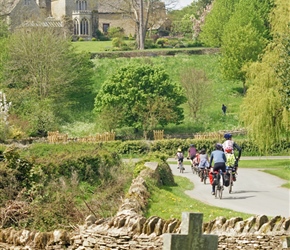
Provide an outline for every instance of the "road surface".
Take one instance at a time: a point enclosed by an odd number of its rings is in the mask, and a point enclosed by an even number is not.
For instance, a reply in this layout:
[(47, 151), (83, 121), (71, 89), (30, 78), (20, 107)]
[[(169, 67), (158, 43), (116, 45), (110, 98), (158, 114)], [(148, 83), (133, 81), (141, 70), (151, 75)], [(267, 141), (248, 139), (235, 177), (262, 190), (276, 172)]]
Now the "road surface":
[(279, 178), (261, 171), (261, 169), (246, 169), (240, 168), (238, 173), (237, 180), (234, 184), (232, 193), (230, 195), (226, 186), (223, 193), (223, 197), (221, 200), (211, 195), (211, 186), (207, 180), (207, 184), (201, 182), (197, 175), (192, 173), (190, 165), (185, 165), (185, 170), (183, 174), (180, 173), (176, 164), (170, 164), (173, 174), (186, 177), (194, 183), (194, 189), (186, 191), (186, 194), (193, 198), (201, 201), (207, 204), (219, 207), (226, 208), (246, 213), (258, 215), (277, 216), (290, 217), (290, 190), (280, 186), (286, 181)]

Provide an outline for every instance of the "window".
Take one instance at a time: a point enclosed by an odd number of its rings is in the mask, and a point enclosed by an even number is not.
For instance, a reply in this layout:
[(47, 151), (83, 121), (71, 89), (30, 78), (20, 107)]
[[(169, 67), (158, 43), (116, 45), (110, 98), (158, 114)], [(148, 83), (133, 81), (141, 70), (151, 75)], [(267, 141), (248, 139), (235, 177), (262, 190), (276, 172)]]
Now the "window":
[(76, 9), (79, 10), (87, 10), (87, 1), (83, 0), (84, 1), (78, 1), (80, 0), (76, 1)]
[(30, 5), (30, 0), (24, 0), (24, 5)]
[(74, 25), (74, 35), (79, 35), (79, 22), (77, 18), (75, 18), (73, 23)]
[(107, 33), (110, 26), (111, 25), (107, 23), (103, 23), (103, 33)]
[(88, 20), (85, 18), (84, 17), (81, 21), (80, 26), (80, 34), (83, 35), (88, 35)]

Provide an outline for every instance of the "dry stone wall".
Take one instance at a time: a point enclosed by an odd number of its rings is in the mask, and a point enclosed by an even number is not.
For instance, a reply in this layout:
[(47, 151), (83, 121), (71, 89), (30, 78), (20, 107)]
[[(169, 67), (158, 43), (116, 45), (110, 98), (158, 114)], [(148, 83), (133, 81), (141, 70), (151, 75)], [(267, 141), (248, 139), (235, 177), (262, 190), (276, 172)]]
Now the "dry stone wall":
[[(165, 220), (156, 216), (146, 219), (143, 215), (149, 196), (145, 180), (149, 176), (158, 180), (158, 165), (150, 163), (148, 169), (143, 170), (139, 176), (133, 181), (128, 193), (121, 206), (117, 214), (111, 218), (98, 220), (92, 215), (88, 216), (85, 221), (84, 225), (79, 226), (74, 232), (67, 232), (63, 230), (57, 230), (47, 233), (27, 231), (27, 230), (17, 231), (11, 228), (0, 230), (0, 249), (20, 250), (55, 249), (83, 250), (87, 249), (110, 250), (163, 250), (163, 233), (179, 233), (181, 222), (177, 219)], [(227, 219), (223, 217), (219, 217), (207, 223), (203, 223), (203, 234), (215, 234), (219, 236), (218, 250), (251, 249), (269, 249), (273, 250), (290, 249), (290, 218), (286, 218), (279, 216), (270, 219), (265, 215), (249, 217), (246, 221), (241, 218), (235, 218)]]

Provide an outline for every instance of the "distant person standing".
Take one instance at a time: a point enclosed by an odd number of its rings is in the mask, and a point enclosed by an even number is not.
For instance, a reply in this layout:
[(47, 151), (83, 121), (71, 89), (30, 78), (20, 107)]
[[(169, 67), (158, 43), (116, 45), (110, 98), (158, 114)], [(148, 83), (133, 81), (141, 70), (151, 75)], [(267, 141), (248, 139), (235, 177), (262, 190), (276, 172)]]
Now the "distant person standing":
[(223, 103), (222, 106), (222, 110), (224, 115), (226, 115), (226, 112), (227, 108)]

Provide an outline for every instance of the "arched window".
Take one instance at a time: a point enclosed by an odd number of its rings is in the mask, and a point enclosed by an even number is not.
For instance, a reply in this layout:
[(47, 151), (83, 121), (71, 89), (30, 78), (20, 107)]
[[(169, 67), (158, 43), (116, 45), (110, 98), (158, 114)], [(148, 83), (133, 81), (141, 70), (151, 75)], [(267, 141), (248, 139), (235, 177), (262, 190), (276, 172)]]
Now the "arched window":
[(82, 10), (87, 10), (87, 1), (82, 1)]
[(76, 10), (79, 10), (77, 11), (82, 10), (87, 10), (87, 1), (85, 0), (79, 1), (81, 0), (77, 0), (76, 3)]
[(88, 20), (85, 18), (84, 17), (81, 21), (80, 26), (80, 34), (83, 35), (88, 35)]
[(79, 21), (76, 17), (73, 22), (74, 28), (74, 35), (79, 35)]

